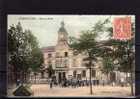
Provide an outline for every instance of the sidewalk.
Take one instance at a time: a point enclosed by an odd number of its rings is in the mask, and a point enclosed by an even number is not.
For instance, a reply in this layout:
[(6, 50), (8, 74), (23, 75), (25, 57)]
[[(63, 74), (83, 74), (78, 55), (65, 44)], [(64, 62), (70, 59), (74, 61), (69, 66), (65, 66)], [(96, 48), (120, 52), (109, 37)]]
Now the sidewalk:
[[(32, 85), (31, 88), (33, 90), (34, 94), (34, 96), (54, 96), (52, 97), (57, 96), (91, 96), (90, 94), (90, 88), (88, 87), (84, 87), (72, 88), (70, 87), (62, 88), (58, 86), (56, 87), (52, 87), (54, 88), (50, 89), (49, 85), (45, 84), (35, 84), (37, 85)], [(111, 96), (126, 97), (131, 96), (130, 94), (131, 92), (130, 87), (126, 87), (114, 86), (115, 87), (109, 86), (93, 86), (93, 94), (92, 96)]]

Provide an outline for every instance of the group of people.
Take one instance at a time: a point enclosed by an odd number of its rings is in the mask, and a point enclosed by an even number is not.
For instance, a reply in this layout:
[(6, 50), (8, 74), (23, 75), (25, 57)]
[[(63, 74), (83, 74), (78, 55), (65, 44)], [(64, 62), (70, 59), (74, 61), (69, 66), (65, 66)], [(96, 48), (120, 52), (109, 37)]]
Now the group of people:
[[(63, 88), (64, 87), (70, 87), (74, 88), (78, 87), (89, 86), (90, 85), (90, 81), (88, 80), (81, 80), (73, 78), (74, 79), (67, 79), (65, 78), (63, 79), (59, 82), (56, 80), (51, 79), (50, 82), (50, 88), (52, 88), (54, 86), (59, 86)], [(94, 85), (99, 85), (99, 80), (92, 80), (91, 84)]]

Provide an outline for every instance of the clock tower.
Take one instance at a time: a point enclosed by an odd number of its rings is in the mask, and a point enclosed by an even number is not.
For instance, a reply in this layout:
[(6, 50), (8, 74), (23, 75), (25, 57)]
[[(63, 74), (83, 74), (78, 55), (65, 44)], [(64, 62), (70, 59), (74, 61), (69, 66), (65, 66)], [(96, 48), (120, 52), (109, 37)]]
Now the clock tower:
[(65, 24), (62, 20), (61, 25), (61, 26), (58, 31), (58, 37), (57, 46), (66, 47), (68, 46), (68, 34), (65, 28)]

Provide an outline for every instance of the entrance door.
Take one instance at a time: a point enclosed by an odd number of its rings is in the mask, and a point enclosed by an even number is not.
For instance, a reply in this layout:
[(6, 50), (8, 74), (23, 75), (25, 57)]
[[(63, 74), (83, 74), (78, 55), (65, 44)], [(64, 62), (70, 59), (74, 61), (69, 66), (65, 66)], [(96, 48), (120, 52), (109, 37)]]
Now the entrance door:
[(63, 78), (66, 78), (66, 75), (64, 71), (63, 74)]
[(110, 73), (110, 79), (112, 83), (114, 81), (115, 83), (116, 79), (116, 75), (115, 72), (111, 72), (113, 73)]
[(61, 83), (62, 77), (62, 75), (60, 71), (58, 74), (58, 82)]
[(77, 79), (80, 80), (81, 80), (81, 74), (77, 74)]

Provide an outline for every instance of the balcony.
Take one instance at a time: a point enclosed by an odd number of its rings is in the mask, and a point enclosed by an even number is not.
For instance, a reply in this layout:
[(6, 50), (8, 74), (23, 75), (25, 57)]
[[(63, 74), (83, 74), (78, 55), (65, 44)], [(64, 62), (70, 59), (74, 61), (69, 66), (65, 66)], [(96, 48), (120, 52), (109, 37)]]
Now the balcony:
[(57, 67), (55, 67), (55, 70), (68, 70), (68, 66), (59, 67), (61, 66)]
[(56, 66), (56, 68), (68, 68), (68, 66)]

